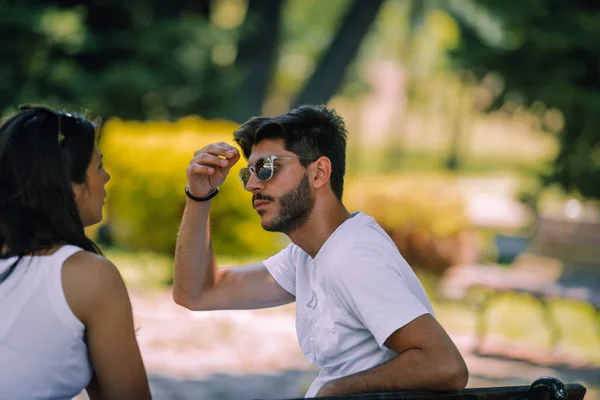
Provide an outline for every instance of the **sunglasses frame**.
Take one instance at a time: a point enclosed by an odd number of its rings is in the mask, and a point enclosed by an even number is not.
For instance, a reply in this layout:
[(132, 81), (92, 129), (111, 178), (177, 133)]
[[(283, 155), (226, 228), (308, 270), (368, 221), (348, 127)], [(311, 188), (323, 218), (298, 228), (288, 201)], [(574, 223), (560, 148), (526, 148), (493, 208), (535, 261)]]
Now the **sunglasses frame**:
[[(262, 182), (266, 182), (272, 179), (275, 174), (275, 172), (278, 167), (275, 163), (276, 160), (307, 160), (314, 161), (314, 159), (309, 159), (297, 157), (285, 157), (273, 155), (269, 156), (261, 157), (253, 166), (249, 166), (241, 168), (238, 175), (240, 179), (242, 185), (245, 190), (247, 185), (247, 184), (253, 174), (256, 174), (258, 180)], [(270, 170), (270, 176), (266, 179), (261, 179), (256, 172), (256, 167), (261, 161), (262, 165), (258, 169), (267, 168)], [(246, 182), (244, 182), (244, 175), (246, 171), (250, 171), (248, 178)], [(271, 165), (266, 168), (267, 163)]]
[(56, 115), (58, 120), (58, 141), (60, 145), (65, 140), (65, 136), (63, 132), (62, 125), (62, 118), (67, 118), (77, 121), (77, 117), (70, 113), (62, 111), (54, 110), (44, 106), (40, 105), (29, 104), (25, 104), (18, 107), (20, 111), (26, 111), (35, 110), (44, 111)]

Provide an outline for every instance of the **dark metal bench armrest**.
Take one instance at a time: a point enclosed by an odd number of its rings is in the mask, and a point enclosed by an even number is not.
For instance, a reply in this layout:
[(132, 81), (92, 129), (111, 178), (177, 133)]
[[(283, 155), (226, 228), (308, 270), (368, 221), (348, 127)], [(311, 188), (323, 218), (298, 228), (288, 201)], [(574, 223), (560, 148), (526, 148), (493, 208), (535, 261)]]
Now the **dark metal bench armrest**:
[[(583, 400), (586, 392), (586, 388), (579, 384), (564, 384), (558, 379), (551, 377), (541, 377), (535, 381), (529, 386), (513, 386), (499, 387), (477, 388), (466, 389), (461, 391), (451, 392), (411, 391), (402, 391), (339, 396), (317, 397), (321, 400), (339, 400), (343, 399), (354, 400)], [(300, 399), (286, 399), (289, 400), (302, 400)]]

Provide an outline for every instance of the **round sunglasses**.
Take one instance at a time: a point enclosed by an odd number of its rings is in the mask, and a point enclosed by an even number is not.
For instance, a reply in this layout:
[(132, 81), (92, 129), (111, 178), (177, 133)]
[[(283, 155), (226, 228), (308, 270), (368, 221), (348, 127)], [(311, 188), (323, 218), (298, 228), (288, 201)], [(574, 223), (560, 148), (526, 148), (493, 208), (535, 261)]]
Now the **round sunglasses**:
[(297, 157), (282, 157), (273, 155), (263, 157), (257, 160), (254, 166), (249, 166), (241, 168), (239, 175), (242, 185), (246, 189), (247, 184), (253, 173), (255, 173), (258, 180), (262, 182), (266, 182), (272, 179), (278, 166), (275, 164), (275, 160), (310, 160)]
[[(41, 111), (56, 115), (58, 119), (58, 132), (57, 132), (59, 144), (62, 144), (65, 138), (63, 127), (65, 123), (79, 123), (80, 119), (76, 116), (70, 113), (58, 110), (53, 110), (47, 107), (39, 105), (29, 104), (19, 105), (19, 111)], [(34, 121), (40, 117), (34, 116), (31, 120), (26, 122)]]

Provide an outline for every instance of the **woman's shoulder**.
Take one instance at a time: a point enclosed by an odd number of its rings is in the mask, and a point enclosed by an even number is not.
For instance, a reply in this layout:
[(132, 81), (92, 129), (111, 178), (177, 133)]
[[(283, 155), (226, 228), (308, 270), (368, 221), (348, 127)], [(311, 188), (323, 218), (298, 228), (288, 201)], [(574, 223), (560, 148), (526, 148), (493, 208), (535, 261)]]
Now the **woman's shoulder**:
[(80, 251), (75, 253), (65, 260), (63, 265), (62, 276), (63, 290), (68, 303), (74, 313), (84, 324), (90, 312), (100, 306), (106, 298), (115, 294), (115, 291), (120, 291), (125, 290), (124, 282), (116, 266), (109, 260), (101, 255), (86, 251)]
[(80, 251), (75, 253), (65, 260), (63, 267), (63, 279), (74, 279), (76, 284), (80, 286), (87, 286), (92, 292), (102, 288), (106, 284), (114, 283), (115, 280), (122, 281), (121, 275), (114, 264), (104, 256), (87, 251)]
[(64, 267), (69, 269), (74, 273), (84, 272), (89, 273), (95, 271), (104, 271), (107, 269), (115, 268), (114, 264), (103, 255), (76, 248), (82, 251), (76, 251), (65, 260)]

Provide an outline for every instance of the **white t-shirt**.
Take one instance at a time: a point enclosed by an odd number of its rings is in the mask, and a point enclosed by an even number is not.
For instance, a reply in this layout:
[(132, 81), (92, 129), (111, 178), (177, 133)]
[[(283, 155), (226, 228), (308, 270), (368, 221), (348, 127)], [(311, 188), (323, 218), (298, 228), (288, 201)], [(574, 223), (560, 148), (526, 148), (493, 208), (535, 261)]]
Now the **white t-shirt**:
[[(89, 358), (85, 341), (85, 326), (73, 313), (68, 304), (63, 291), (61, 270), (65, 260), (83, 249), (68, 245), (62, 247), (52, 255), (24, 257), (4, 282), (0, 283), (0, 400), (28, 399), (61, 400), (71, 399), (89, 384), (92, 374), (92, 368)], [(6, 272), (18, 258), (0, 259), (0, 275)]]
[(397, 354), (383, 344), (392, 333), (423, 314), (433, 314), (432, 307), (420, 282), (389, 236), (371, 217), (359, 212), (339, 226), (322, 247), (314, 259), (293, 243), (263, 263), (274, 278), (286, 291), (296, 296), (296, 328), (300, 346), (307, 360), (312, 364), (320, 368), (320, 372), (305, 396), (313, 398), (325, 382), (375, 367), (394, 358)]

